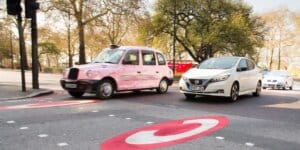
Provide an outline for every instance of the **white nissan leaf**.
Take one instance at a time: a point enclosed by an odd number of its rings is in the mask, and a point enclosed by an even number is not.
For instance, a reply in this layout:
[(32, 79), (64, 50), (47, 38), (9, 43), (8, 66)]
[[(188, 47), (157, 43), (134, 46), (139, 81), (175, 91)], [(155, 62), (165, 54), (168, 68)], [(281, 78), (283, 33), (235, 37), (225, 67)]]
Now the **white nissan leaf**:
[(184, 94), (187, 99), (192, 99), (196, 97), (196, 95), (201, 95), (218, 96), (227, 97), (231, 101), (236, 101), (240, 95), (248, 94), (252, 94), (255, 96), (259, 96), (261, 91), (262, 75), (256, 67), (254, 62), (244, 57), (220, 57), (218, 58), (211, 58), (206, 60), (200, 64), (196, 67), (189, 70), (183, 74), (179, 82), (180, 92)]

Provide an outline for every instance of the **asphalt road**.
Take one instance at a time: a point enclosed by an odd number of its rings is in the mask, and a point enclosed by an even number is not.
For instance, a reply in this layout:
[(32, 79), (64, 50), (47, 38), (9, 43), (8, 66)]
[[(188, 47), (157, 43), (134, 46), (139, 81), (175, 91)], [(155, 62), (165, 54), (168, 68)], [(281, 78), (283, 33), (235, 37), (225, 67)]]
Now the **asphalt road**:
[[(299, 150), (300, 144), (300, 91), (297, 89), (293, 91), (273, 90), (264, 90), (260, 97), (244, 96), (238, 101), (234, 103), (229, 103), (224, 99), (216, 97), (200, 97), (195, 100), (186, 100), (184, 96), (178, 92), (177, 87), (174, 86), (170, 88), (168, 93), (162, 95), (158, 94), (154, 91), (144, 91), (138, 94), (129, 92), (117, 94), (113, 99), (107, 100), (99, 100), (93, 95), (86, 95), (81, 99), (75, 99), (70, 96), (59, 88), (51, 95), (37, 98), (0, 102), (0, 150), (13, 150), (20, 149), (31, 150), (40, 149), (47, 150), (62, 149), (83, 150), (81, 149), (93, 150), (100, 149), (100, 145), (104, 143), (109, 139), (132, 130), (168, 121), (197, 117), (222, 116), (226, 117), (229, 121), (227, 126), (204, 136), (187, 141), (159, 148), (167, 150), (207, 150), (226, 149), (230, 150), (234, 149), (239, 150), (248, 149)], [(170, 135), (179, 134), (187, 131), (176, 131), (176, 128), (170, 128), (171, 132), (166, 129), (166, 135)], [(118, 142), (114, 142), (115, 149), (122, 149)], [(60, 106), (58, 105), (71, 104), (82, 102), (81, 104), (66, 106)]]

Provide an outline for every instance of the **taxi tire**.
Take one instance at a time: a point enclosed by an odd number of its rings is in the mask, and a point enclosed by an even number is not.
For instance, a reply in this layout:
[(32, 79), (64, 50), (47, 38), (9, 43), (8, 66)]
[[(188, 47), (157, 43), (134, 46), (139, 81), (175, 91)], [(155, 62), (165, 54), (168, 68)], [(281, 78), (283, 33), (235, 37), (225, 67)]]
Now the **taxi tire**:
[(78, 92), (68, 91), (69, 95), (70, 95), (75, 98), (79, 98), (83, 96), (82, 95), (85, 93), (83, 92)]
[[(104, 79), (104, 80), (100, 82), (97, 88), (96, 95), (99, 99), (108, 99), (112, 97), (114, 93), (115, 89), (115, 87), (112, 81), (108, 79)], [(109, 86), (111, 86), (111, 90), (112, 90), (110, 95), (104, 95), (103, 91), (102, 93), (101, 91), (105, 90), (100, 88), (104, 88), (102, 87), (106, 85), (107, 86), (111, 85)]]

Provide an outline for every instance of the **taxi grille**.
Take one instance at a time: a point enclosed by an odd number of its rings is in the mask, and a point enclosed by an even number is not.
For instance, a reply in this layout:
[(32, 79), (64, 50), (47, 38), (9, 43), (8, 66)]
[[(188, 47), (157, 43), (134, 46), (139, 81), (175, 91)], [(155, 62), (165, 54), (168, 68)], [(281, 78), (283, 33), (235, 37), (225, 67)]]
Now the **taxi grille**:
[(71, 68), (68, 75), (68, 79), (76, 80), (78, 76), (79, 70), (78, 68)]

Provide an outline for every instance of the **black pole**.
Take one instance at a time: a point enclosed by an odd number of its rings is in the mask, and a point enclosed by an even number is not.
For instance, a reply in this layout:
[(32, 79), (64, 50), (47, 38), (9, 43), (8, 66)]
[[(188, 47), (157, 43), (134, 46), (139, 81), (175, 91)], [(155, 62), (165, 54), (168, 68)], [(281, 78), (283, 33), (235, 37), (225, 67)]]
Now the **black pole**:
[(36, 13), (36, 9), (32, 9), (31, 27), (32, 31), (31, 29), (32, 46), (32, 88), (35, 89), (39, 89), (39, 81), (38, 72), (39, 74), (38, 65), (38, 59), (37, 40), (37, 30)]
[(20, 39), (23, 37), (20, 37), (24, 35), (22, 33), (21, 35), (22, 27), (22, 19), (21, 14), (20, 12), (17, 16), (17, 21), (19, 32), (19, 41), (20, 57), (20, 62), (21, 74), (22, 90), (24, 93), (26, 90), (25, 75), (24, 61), (24, 57), (27, 57), (23, 55), (24, 48), (23, 50), (22, 47), (22, 43)]
[(174, 7), (173, 14), (174, 12), (173, 21), (173, 75), (175, 75), (176, 69), (175, 62), (176, 64), (175, 59), (176, 54), (175, 56), (176, 50), (176, 0), (174, 0)]

